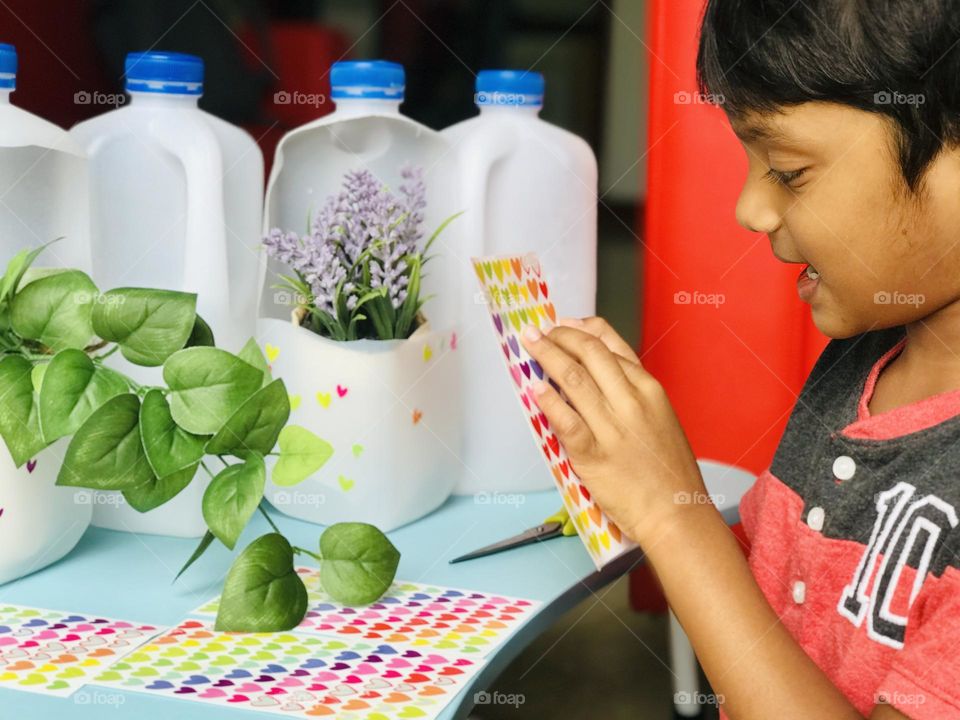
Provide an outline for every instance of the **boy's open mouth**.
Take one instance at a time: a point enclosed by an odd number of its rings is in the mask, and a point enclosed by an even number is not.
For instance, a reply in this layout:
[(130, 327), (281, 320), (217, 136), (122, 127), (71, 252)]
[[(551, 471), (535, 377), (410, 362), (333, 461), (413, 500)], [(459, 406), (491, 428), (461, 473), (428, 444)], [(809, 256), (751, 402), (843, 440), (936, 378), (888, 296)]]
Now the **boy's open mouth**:
[(819, 284), (820, 276), (819, 272), (808, 263), (801, 271), (797, 278), (797, 289), (800, 299), (805, 302), (811, 302)]

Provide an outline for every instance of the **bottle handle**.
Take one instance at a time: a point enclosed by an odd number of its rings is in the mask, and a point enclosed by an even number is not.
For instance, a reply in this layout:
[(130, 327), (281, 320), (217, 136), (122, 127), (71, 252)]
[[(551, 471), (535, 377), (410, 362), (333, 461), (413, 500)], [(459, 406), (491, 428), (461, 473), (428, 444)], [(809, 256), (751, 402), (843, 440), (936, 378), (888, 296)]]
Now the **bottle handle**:
[(218, 140), (212, 129), (199, 118), (177, 118), (177, 123), (168, 123), (158, 120), (150, 124), (151, 138), (178, 160), (182, 165), (186, 182), (185, 254), (183, 260), (182, 289), (198, 294), (197, 311), (216, 333), (218, 328), (225, 328), (230, 322), (230, 286), (223, 181), (223, 163)]

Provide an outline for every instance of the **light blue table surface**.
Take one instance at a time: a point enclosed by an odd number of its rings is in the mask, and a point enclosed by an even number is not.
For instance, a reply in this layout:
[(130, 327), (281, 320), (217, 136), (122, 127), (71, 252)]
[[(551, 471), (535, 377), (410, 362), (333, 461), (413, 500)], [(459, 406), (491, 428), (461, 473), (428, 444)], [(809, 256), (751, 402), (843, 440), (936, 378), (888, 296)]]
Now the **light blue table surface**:
[[(482, 669), (439, 718), (443, 720), (462, 720), (472, 710), (474, 693), (488, 687), (525, 646), (573, 606), (643, 560), (639, 549), (625, 555), (598, 573), (578, 537), (563, 537), (451, 566), (447, 560), (531, 527), (561, 507), (555, 490), (512, 496), (491, 496), (500, 502), (477, 502), (473, 496), (454, 497), (428, 516), (388, 534), (402, 555), (396, 578), (498, 593), (543, 601), (537, 613), (490, 656)], [(70, 555), (45, 569), (0, 587), (0, 602), (77, 612), (167, 626), (176, 625), (200, 605), (218, 594), (234, 553), (215, 542), (175, 585), (171, 581), (198, 541), (90, 528)], [(116, 718), (203, 720), (255, 717), (250, 711), (88, 685), (68, 699), (0, 688), (0, 720), (44, 720), (48, 719), (109, 720)], [(287, 517), (271, 509), (271, 515), (292, 544), (315, 549), (322, 527)], [(265, 519), (257, 513), (239, 542), (239, 548), (270, 529)], [(721, 508), (729, 523), (737, 519), (737, 503), (744, 487), (737, 487)]]
[[(476, 502), (472, 496), (453, 498), (422, 520), (388, 533), (402, 555), (396, 578), (492, 592), (544, 601), (537, 614), (491, 657), (473, 681), (440, 717), (444, 720), (466, 717), (472, 705), (473, 693), (488, 686), (517, 654), (566, 610), (637, 562), (640, 554), (635, 552), (598, 574), (578, 537), (561, 538), (450, 566), (449, 559), (537, 524), (561, 506), (554, 490), (515, 496), (502, 496), (499, 503)], [(53, 565), (0, 588), (0, 602), (89, 613), (159, 625), (175, 625), (199, 605), (218, 594), (233, 554), (217, 542), (173, 585), (172, 579), (198, 541), (90, 528), (73, 551)], [(255, 717), (253, 712), (89, 685), (67, 699), (0, 688), (0, 719), (5, 720), (145, 718), (209, 719)], [(272, 517), (292, 543), (309, 549), (316, 548), (322, 527), (293, 519), (271, 510)], [(270, 528), (258, 513), (238, 543), (239, 548)]]

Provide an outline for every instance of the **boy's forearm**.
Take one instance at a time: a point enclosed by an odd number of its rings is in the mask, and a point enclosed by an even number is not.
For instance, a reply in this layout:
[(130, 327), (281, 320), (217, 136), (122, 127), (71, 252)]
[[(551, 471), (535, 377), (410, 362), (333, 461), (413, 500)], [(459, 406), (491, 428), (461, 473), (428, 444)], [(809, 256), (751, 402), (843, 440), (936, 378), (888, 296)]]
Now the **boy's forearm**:
[(713, 506), (688, 506), (647, 548), (647, 557), (659, 578), (671, 606), (689, 638), (715, 693), (723, 697), (725, 711), (735, 720), (767, 720), (771, 718), (863, 718), (802, 649), (779, 620), (754, 579), (737, 540)]

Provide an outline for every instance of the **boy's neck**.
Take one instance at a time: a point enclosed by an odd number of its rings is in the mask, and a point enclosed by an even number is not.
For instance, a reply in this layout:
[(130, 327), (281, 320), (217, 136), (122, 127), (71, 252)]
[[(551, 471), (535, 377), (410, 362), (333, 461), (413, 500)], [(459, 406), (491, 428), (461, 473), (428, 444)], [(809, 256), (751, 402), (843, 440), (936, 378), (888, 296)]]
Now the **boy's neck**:
[(925, 396), (960, 388), (960, 300), (956, 300), (930, 315), (906, 325), (906, 342), (902, 351), (891, 363), (898, 366), (903, 391), (909, 394), (927, 393)]

